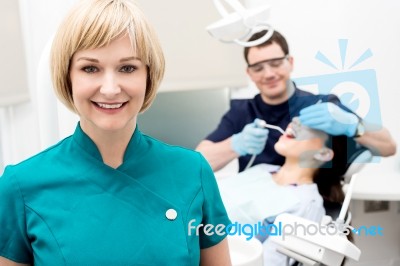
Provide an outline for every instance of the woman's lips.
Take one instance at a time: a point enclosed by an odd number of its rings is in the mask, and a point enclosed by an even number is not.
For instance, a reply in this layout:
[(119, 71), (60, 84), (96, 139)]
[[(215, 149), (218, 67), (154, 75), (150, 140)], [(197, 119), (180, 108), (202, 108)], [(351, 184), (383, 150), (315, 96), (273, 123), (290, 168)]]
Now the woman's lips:
[(120, 110), (125, 106), (127, 102), (115, 102), (111, 103), (99, 102), (93, 102), (92, 100), (92, 102), (96, 108), (97, 109), (105, 112), (112, 113), (118, 112)]

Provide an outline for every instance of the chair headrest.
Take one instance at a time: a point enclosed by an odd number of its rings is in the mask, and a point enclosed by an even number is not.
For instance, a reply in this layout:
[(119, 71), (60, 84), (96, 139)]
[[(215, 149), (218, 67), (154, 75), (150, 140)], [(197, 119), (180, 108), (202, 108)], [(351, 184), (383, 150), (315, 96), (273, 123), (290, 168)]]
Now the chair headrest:
[(345, 173), (343, 177), (344, 177), (344, 181), (345, 183), (349, 183), (353, 175), (358, 172), (368, 163), (372, 160), (373, 156), (370, 150), (369, 150), (365, 148), (360, 148), (352, 154), (348, 159), (348, 165)]

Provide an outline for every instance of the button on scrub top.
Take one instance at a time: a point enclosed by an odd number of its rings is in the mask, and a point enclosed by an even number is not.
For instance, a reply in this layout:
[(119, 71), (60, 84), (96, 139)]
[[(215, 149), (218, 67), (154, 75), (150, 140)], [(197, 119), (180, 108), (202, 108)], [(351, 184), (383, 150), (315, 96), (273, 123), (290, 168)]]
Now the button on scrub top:
[(48, 265), (199, 265), (200, 249), (212, 246), (224, 239), (225, 235), (196, 233), (196, 230), (189, 230), (189, 222), (193, 226), (201, 224), (230, 224), (221, 200), (212, 170), (200, 154), (190, 150), (165, 144), (143, 134), (136, 128), (125, 153), (123, 165), (115, 169), (105, 165), (95, 144), (82, 130), (78, 124), (75, 133), (54, 146), (17, 165), (7, 167), (0, 181), (0, 255), (17, 262), (34, 264), (35, 266)]

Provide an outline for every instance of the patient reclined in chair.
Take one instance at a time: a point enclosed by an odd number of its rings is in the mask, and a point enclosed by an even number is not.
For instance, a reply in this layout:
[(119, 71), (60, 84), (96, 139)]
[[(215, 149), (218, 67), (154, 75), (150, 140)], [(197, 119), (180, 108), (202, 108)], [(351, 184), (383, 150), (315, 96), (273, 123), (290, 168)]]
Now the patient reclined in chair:
[(317, 185), (313, 183), (310, 184), (292, 185), (283, 186), (276, 183), (273, 178), (273, 175), (269, 172), (270, 166), (266, 164), (258, 164), (234, 176), (218, 180), (220, 191), (226, 208), (232, 221), (242, 224), (252, 224), (264, 221), (267, 217), (274, 222), (272, 218), (281, 213), (286, 212), (301, 216), (314, 221), (319, 221), (325, 213), (323, 205), (323, 200), (318, 191)]
[[(266, 227), (274, 222), (276, 216), (282, 213), (290, 213), (318, 223), (320, 222), (325, 213), (324, 206), (339, 204), (343, 203), (344, 195), (340, 184), (349, 165), (350, 154), (356, 149), (355, 142), (344, 136), (331, 137), (322, 132), (301, 126), (295, 123), (290, 123), (286, 132), (275, 145), (276, 151), (286, 157), (285, 164), (275, 173), (270, 174), (266, 165), (257, 165), (233, 177), (218, 180), (222, 198), (232, 222), (256, 224), (263, 223)], [(277, 245), (268, 239), (268, 235), (275, 232), (258, 232), (258, 238), (264, 243), (264, 265), (286, 265), (287, 257), (276, 251)]]
[(282, 213), (290, 213), (314, 221), (320, 221), (325, 214), (323, 204), (323, 200), (319, 193), (316, 184), (310, 184), (290, 185), (284, 186), (276, 184), (272, 176), (268, 171), (268, 165), (263, 164), (259, 164), (233, 177), (226, 178), (218, 181), (221, 195), (230, 218), (233, 223), (237, 222), (243, 229), (245, 224), (255, 227), (249, 232), (247, 228), (241, 233), (246, 235), (248, 239), (255, 237), (264, 243), (264, 255), (268, 256), (264, 265), (285, 265), (283, 264), (266, 264), (279, 261), (286, 262), (286, 257), (280, 254), (275, 251), (276, 247), (274, 243), (268, 241), (268, 235), (276, 232), (268, 232), (262, 227), (267, 227), (274, 222), (276, 216)]

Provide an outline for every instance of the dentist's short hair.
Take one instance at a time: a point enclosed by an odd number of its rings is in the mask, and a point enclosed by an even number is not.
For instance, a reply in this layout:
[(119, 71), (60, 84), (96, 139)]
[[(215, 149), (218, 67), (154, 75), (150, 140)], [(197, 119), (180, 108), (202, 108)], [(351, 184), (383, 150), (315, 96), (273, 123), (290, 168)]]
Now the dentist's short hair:
[(147, 84), (144, 102), (140, 111), (142, 112), (150, 106), (155, 97), (158, 88), (164, 75), (165, 63), (163, 52), (158, 38), (153, 29), (138, 6), (131, 0), (83, 0), (72, 9), (60, 26), (54, 38), (51, 53), (51, 72), (53, 84), (57, 97), (71, 110), (76, 112), (73, 100), (72, 89), (69, 71), (72, 57), (77, 51), (102, 47), (106, 46), (115, 39), (127, 33), (131, 40), (132, 46), (136, 54), (147, 67)]
[[(251, 47), (245, 47), (244, 50), (244, 57), (247, 64), (249, 63), (248, 59), (248, 55), (251, 48), (252, 49), (259, 48), (271, 45), (274, 43), (278, 44), (281, 48), (285, 55), (289, 55), (289, 47), (287, 41), (283, 35), (279, 32), (275, 29), (271, 37), (264, 42), (258, 45)], [(268, 30), (263, 30), (261, 31), (253, 34), (248, 40), (249, 41), (253, 41), (257, 40), (261, 38), (266, 34), (267, 34)]]

